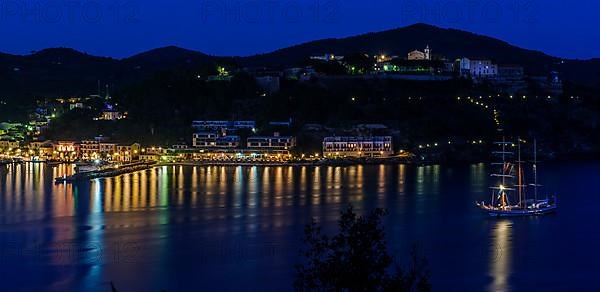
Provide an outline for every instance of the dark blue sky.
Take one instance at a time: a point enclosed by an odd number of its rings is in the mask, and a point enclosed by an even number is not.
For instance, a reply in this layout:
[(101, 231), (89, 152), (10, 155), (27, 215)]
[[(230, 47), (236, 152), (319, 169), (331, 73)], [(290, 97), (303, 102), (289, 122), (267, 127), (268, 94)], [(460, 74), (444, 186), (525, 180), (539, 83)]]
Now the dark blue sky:
[(124, 57), (152, 48), (169, 45), (175, 45), (216, 55), (246, 55), (265, 52), (306, 41), (329, 37), (341, 37), (399, 27), (418, 22), (424, 22), (444, 27), (453, 27), (499, 38), (522, 47), (540, 50), (553, 55), (572, 58), (600, 57), (600, 16), (600, 1), (592, 0), (378, 0), (371, 1), (347, 0), (308, 0), (304, 1), (256, 0), (86, 0), (51, 1), (45, 0), (0, 0), (0, 51), (21, 54), (47, 47), (72, 47), (92, 54), (117, 57)]

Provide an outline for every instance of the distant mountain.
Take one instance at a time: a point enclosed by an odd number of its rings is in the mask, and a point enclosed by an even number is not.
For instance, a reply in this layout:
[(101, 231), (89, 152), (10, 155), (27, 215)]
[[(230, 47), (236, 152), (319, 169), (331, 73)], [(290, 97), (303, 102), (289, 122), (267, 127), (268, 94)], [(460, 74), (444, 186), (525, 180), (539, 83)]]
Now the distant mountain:
[(600, 59), (582, 60), (563, 59), (548, 55), (542, 52), (518, 47), (498, 39), (455, 29), (447, 29), (420, 23), (404, 27), (380, 32), (369, 33), (345, 38), (333, 38), (313, 41), (274, 51), (269, 53), (239, 58), (241, 64), (249, 66), (273, 66), (282, 67), (291, 66), (303, 61), (309, 56), (329, 54), (345, 55), (355, 53), (382, 54), (404, 56), (409, 52), (416, 49), (422, 50), (429, 44), (434, 56), (442, 56), (450, 60), (461, 57), (487, 58), (499, 64), (518, 64), (523, 66), (528, 74), (544, 75), (553, 70), (559, 71), (565, 80), (576, 84), (600, 89)]
[(212, 63), (215, 59), (215, 57), (202, 53), (174, 46), (166, 46), (168, 47), (159, 48), (144, 52), (121, 60), (122, 64), (127, 66), (131, 66), (137, 69), (146, 70), (159, 70), (168, 69), (176, 67), (195, 67)]
[[(537, 51), (520, 48), (503, 41), (489, 37), (454, 29), (446, 29), (424, 24), (416, 24), (410, 26), (379, 32), (369, 33), (346, 38), (317, 40), (259, 55), (235, 58), (241, 66), (263, 66), (283, 68), (300, 64), (310, 56), (330, 53), (344, 55), (354, 53), (385, 54), (403, 56), (413, 49), (424, 49), (428, 44), (434, 55), (444, 56), (450, 60), (463, 56), (488, 58), (499, 64), (522, 64), (530, 74), (546, 74), (551, 70), (561, 71), (565, 79), (576, 84), (600, 88), (600, 59), (584, 60), (571, 60), (554, 57)], [(54, 48), (42, 50), (28, 55), (14, 55), (0, 53), (0, 98), (11, 99), (23, 103), (34, 98), (45, 97), (83, 95), (96, 93), (98, 80), (118, 87), (151, 77), (159, 71), (183, 68), (193, 70), (203, 67), (211, 66), (215, 63), (226, 59), (231, 62), (234, 58), (212, 56), (198, 52), (172, 46), (147, 51), (124, 59), (117, 59), (94, 56), (68, 48)]]
[(29, 106), (35, 98), (48, 97), (87, 95), (95, 93), (98, 80), (111, 81), (118, 67), (118, 60), (94, 56), (67, 48), (51, 48), (36, 52), (29, 55), (18, 55), (0, 54), (0, 97), (10, 105), (17, 106)]
[(347, 55), (353, 53), (359, 53), (397, 55), (403, 57), (410, 51), (417, 49), (422, 50), (429, 44), (433, 54), (443, 56), (451, 60), (460, 57), (468, 57), (489, 58), (498, 63), (523, 64), (533, 72), (546, 72), (548, 67), (559, 60), (541, 52), (519, 48), (503, 41), (489, 37), (454, 29), (446, 29), (424, 24), (415, 24), (406, 27), (338, 39), (326, 39), (314, 41), (278, 50), (270, 53), (243, 58), (242, 62), (249, 65), (279, 65), (288, 66), (298, 62), (307, 56), (329, 54)]

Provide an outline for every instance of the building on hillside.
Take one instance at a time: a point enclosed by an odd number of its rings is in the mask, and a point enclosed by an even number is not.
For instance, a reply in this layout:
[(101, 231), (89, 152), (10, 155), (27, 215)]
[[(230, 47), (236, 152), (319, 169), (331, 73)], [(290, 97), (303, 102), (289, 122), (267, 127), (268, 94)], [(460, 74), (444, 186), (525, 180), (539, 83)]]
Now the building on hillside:
[(409, 60), (431, 60), (431, 50), (428, 45), (427, 45), (424, 51), (414, 50), (408, 53), (407, 58)]
[(125, 115), (119, 111), (111, 110), (106, 110), (101, 113), (100, 117), (97, 118), (97, 120), (104, 120), (111, 121), (120, 120), (125, 118)]
[(495, 79), (498, 74), (498, 66), (492, 63), (492, 61), (487, 59), (479, 59), (462, 58), (460, 61), (460, 70), (461, 76), (465, 77), (469, 77), (475, 80), (491, 79)]
[(309, 80), (313, 77), (318, 75), (315, 69), (311, 67), (295, 67), (293, 68), (288, 68), (283, 71), (283, 77), (288, 80), (299, 80), (304, 81)]
[(317, 56), (311, 56), (310, 58), (311, 60), (330, 61), (337, 61), (339, 62), (343, 60), (344, 58), (344, 56), (340, 56), (333, 54), (323, 54), (325, 55)]
[(433, 61), (429, 60), (411, 60), (397, 59), (390, 62), (386, 62), (382, 63), (376, 65), (376, 71), (393, 73), (404, 74), (427, 75), (435, 74), (439, 74), (443, 73), (444, 69), (444, 62), (437, 60)]
[(323, 141), (323, 153), (324, 157), (385, 157), (393, 155), (392, 136), (341, 136), (339, 137), (325, 137)]

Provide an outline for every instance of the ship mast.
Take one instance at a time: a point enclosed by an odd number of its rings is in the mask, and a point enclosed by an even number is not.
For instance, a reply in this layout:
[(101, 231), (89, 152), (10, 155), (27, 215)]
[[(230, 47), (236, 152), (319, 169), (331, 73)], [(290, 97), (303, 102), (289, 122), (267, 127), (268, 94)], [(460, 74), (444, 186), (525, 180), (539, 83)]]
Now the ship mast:
[(538, 185), (537, 180), (537, 142), (534, 138), (534, 159), (533, 166), (534, 184), (534, 202), (537, 202)]
[(512, 174), (513, 169), (513, 165), (509, 162), (506, 161), (507, 155), (512, 155), (512, 152), (506, 151), (506, 147), (507, 143), (504, 136), (502, 142), (497, 142), (494, 144), (502, 145), (502, 151), (493, 152), (493, 153), (502, 157), (502, 163), (493, 163), (502, 167), (500, 173), (492, 174), (491, 176), (500, 178), (500, 185), (496, 187), (490, 187), (494, 190), (492, 193), (492, 206), (495, 206), (495, 200), (497, 196), (499, 201), (499, 206), (503, 209), (510, 205), (509, 199), (506, 192), (513, 191), (515, 190), (506, 186), (507, 178), (515, 178)]
[(522, 197), (522, 186), (521, 167), (521, 148), (520, 141), (521, 143), (520, 137), (517, 138), (518, 142), (518, 159), (517, 161), (518, 165), (517, 176), (518, 176), (517, 180), (518, 186), (517, 184), (518, 190), (519, 202), (519, 206), (522, 207), (523, 200)]

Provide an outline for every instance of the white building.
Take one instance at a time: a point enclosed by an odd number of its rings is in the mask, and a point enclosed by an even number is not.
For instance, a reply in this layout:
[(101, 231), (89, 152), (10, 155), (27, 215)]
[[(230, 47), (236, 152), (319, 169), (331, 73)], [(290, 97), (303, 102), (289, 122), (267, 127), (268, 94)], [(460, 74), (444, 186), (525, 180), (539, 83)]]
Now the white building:
[(194, 133), (193, 135), (192, 146), (195, 147), (200, 148), (204, 148), (215, 147), (216, 145), (216, 141), (218, 136), (216, 133), (208, 132), (200, 132), (198, 133)]
[(494, 65), (491, 60), (483, 59), (476, 59), (462, 58), (460, 61), (460, 67), (461, 75), (465, 77), (470, 77), (473, 79), (491, 79), (495, 78), (498, 74), (498, 67), (495, 63)]
[(274, 149), (287, 150), (292, 148), (296, 146), (296, 142), (294, 137), (288, 136), (281, 136), (276, 135), (272, 136), (265, 136), (249, 137), (247, 140), (247, 147), (253, 149)]
[(211, 132), (200, 132), (198, 133), (194, 133), (193, 136), (192, 146), (198, 148), (235, 148), (239, 147), (240, 143), (240, 137), (235, 135), (221, 136), (215, 133)]
[(392, 138), (391, 136), (346, 136), (344, 137), (326, 137), (323, 142), (323, 155), (326, 157), (384, 157), (393, 155)]

